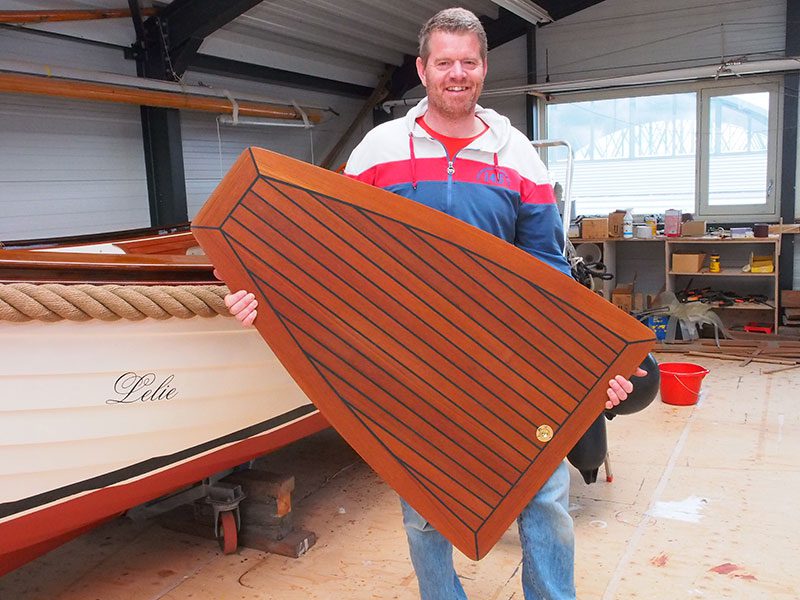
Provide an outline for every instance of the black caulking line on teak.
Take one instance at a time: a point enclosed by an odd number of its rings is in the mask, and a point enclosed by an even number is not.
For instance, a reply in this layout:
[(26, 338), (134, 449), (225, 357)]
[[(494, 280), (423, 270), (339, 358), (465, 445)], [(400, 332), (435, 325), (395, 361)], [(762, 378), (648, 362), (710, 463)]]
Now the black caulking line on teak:
[[(260, 262), (267, 268), (272, 270), (275, 275), (284, 279), (293, 285), (292, 281), (276, 270), (264, 259), (246, 248), (236, 241), (244, 251), (253, 256), (254, 259)], [(467, 397), (472, 399), (478, 407), (482, 406), (479, 400), (475, 398), (464, 388), (458, 383), (448, 376), (440, 372), (437, 372), (439, 375), (454, 387), (458, 389)], [(317, 303), (323, 312), (327, 312), (329, 311), (328, 307), (323, 305), (316, 300), (317, 299), (309, 296), (310, 301)], [(409, 351), (409, 353), (415, 356), (418, 360), (424, 364), (427, 362), (415, 353)], [(470, 374), (454, 364), (454, 368), (458, 368), (469, 380)], [(241, 224), (238, 224), (244, 229), (251, 233), (255, 238), (256, 234), (252, 230)], [(389, 333), (377, 326), (376, 329), (380, 329), (388, 337), (393, 339), (390, 333)], [(437, 356), (445, 356), (431, 346), (431, 350), (437, 354)], [(262, 238), (257, 238), (263, 243), (268, 246), (270, 246), (269, 242), (268, 242)], [(419, 340), (426, 344), (428, 343), (422, 337), (418, 337)], [(530, 434), (518, 432), (525, 437), (529, 437)], [(493, 397), (494, 396), (489, 389), (485, 391)], [(361, 292), (355, 288), (352, 288), (356, 293), (361, 294)], [(401, 342), (395, 340), (398, 345), (405, 347)], [(341, 300), (335, 293), (330, 293)], [(334, 276), (338, 277), (339, 276), (334, 273)], [(321, 284), (324, 288), (324, 284)], [(535, 425), (539, 424), (531, 424)]]
[[(422, 286), (426, 287), (434, 293), (436, 297), (445, 301), (451, 306), (457, 310), (472, 323), (480, 328), (490, 337), (494, 339), (508, 350), (517, 354), (495, 332), (488, 329), (474, 318), (473, 315), (464, 312), (462, 308), (458, 306), (446, 295), (432, 285), (430, 281), (421, 279), (415, 272), (405, 267), (408, 274), (415, 278)], [(386, 229), (384, 225), (379, 225), (365, 213), (376, 214), (369, 211), (364, 211), (345, 202), (338, 202), (338, 204), (345, 206), (371, 220), (375, 226), (383, 231), (387, 236), (399, 244), (404, 244), (395, 235)], [(324, 197), (332, 202), (336, 203), (336, 199), (331, 199), (321, 194), (307, 192), (309, 196), (316, 199), (337, 221), (348, 226), (359, 235), (361, 233), (354, 228), (335, 211), (320, 201), (318, 197)], [(509, 367), (509, 370), (517, 376), (529, 386), (534, 389), (544, 398), (556, 404), (558, 404), (552, 397), (530, 381), (515, 369)], [(522, 402), (529, 403), (529, 399), (523, 396), (511, 388), (506, 381), (498, 378), (493, 371), (489, 370), (489, 375), (495, 379), (500, 385), (505, 387), (509, 392), (516, 395)], [(537, 371), (551, 381), (557, 387), (561, 387), (558, 383), (547, 377), (545, 373), (541, 371), (535, 363), (531, 363), (526, 356), (519, 356), (521, 360)], [(380, 252), (394, 260), (401, 266), (394, 256), (390, 254), (383, 248), (368, 238), (366, 238), (362, 235), (361, 237), (377, 247)], [(480, 348), (490, 355), (495, 354), (465, 331), (462, 333), (471, 339)], [(442, 315), (437, 311), (428, 305), (430, 309), (438, 314), (457, 330), (462, 330), (461, 326), (456, 324)], [(401, 281), (377, 265), (375, 267), (395, 281), (399, 285), (403, 285)], [(346, 244), (350, 245), (352, 249), (362, 255), (362, 257), (371, 262), (369, 258), (345, 240), (341, 240)], [(418, 299), (425, 304), (425, 300), (411, 290), (407, 290)], [(298, 206), (313, 218), (316, 217), (298, 204)], [(562, 390), (569, 398), (573, 395), (562, 388)], [(480, 362), (476, 361), (478, 367), (487, 370)], [(383, 220), (388, 221), (396, 224), (395, 220), (387, 219)], [(439, 272), (442, 277), (447, 279), (445, 275)], [(409, 228), (410, 232), (415, 230)], [(456, 245), (450, 244), (451, 246), (456, 247)], [(536, 407), (537, 412), (541, 411)], [(336, 234), (331, 230), (334, 235)]]
[[(519, 277), (519, 275), (504, 265), (488, 258), (476, 255), (473, 249), (462, 245), (454, 243), (449, 239), (438, 234), (425, 231), (426, 234), (441, 241), (449, 243), (467, 253), (489, 263), (512, 276)], [(325, 198), (333, 202), (352, 207), (362, 212), (374, 214), (391, 221), (394, 221), (400, 225), (405, 225), (406, 223), (396, 218), (388, 216), (375, 210), (368, 209), (356, 204), (337, 197), (330, 196), (318, 191), (313, 191), (314, 194)], [(262, 180), (270, 183), (275, 182), (283, 186), (289, 187), (307, 194), (311, 193), (309, 189), (300, 186), (268, 175), (261, 175)], [(607, 328), (599, 321), (589, 315), (584, 316), (606, 330), (614, 337), (621, 341), (625, 341), (617, 333)], [(523, 278), (527, 284), (543, 292), (547, 292), (543, 288)]]
[[(394, 219), (389, 219), (372, 211), (367, 211), (351, 203), (327, 196), (327, 195), (316, 192), (312, 194), (311, 192), (302, 188), (295, 188), (301, 190), (305, 194), (313, 198), (317, 196), (323, 197), (335, 203), (350, 207), (363, 213), (368, 212), (373, 214), (377, 214), (385, 219), (390, 220)], [(601, 325), (600, 325), (604, 331), (608, 333), (612, 338), (622, 339), (616, 333)], [(525, 279), (520, 279), (541, 293), (544, 291), (540, 287)], [(290, 201), (295, 203), (301, 210), (305, 210), (295, 201), (279, 190), (277, 191), (280, 193)], [(596, 335), (598, 334), (591, 334), (597, 337), (599, 342), (604, 345), (608, 348), (608, 344), (601, 338)], [(297, 186), (283, 182), (278, 182), (285, 186), (294, 188)], [(586, 331), (589, 330), (579, 322), (577, 324)], [(280, 181), (269, 178), (264, 178), (270, 180), (269, 183), (272, 184), (272, 181)], [(492, 261), (486, 261), (492, 264), (496, 264)], [(557, 384), (557, 382), (550, 379), (553, 383)], [(544, 396), (552, 400), (553, 399), (546, 395)], [(510, 273), (518, 277), (520, 277), (517, 274)], [(431, 236), (440, 239), (439, 236)], [(450, 244), (457, 247), (459, 247), (458, 245)], [(334, 215), (335, 215), (335, 211), (331, 211)], [(531, 305), (534, 308), (538, 310), (535, 306)], [(549, 295), (550, 298), (553, 298), (552, 295)], [(537, 390), (542, 394), (541, 390)], [(587, 393), (590, 388), (587, 388)], [(272, 186), (274, 189), (275, 187), (273, 184)], [(568, 395), (573, 396), (572, 393)], [(341, 219), (337, 215), (337, 218)], [(502, 381), (501, 384), (505, 384)], [(583, 397), (585, 399), (585, 393)], [(503, 269), (507, 271), (507, 269)], [(590, 334), (593, 332), (589, 332)]]
[[(478, 289), (501, 305), (522, 325), (542, 337), (547, 338), (546, 334), (540, 329), (536, 321), (523, 319), (501, 295), (493, 293), (474, 275), (474, 271), (463, 264), (458, 263), (442, 252), (441, 258), (453, 267), (452, 271), (458, 273), (463, 277), (470, 281), (473, 287)], [(521, 341), (532, 353), (541, 357), (562, 372), (563, 376), (572, 380), (581, 387), (586, 387), (578, 378), (530, 341), (529, 336), (525, 335), (511, 324), (502, 320), (487, 307), (480, 306), (477, 300), (472, 298), (465, 291), (461, 291), (464, 297), (476, 305), (479, 310), (483, 310), (490, 320), (495, 320), (498, 328), (509, 332)], [(437, 247), (430, 243), (430, 236), (424, 236), (416, 229), (409, 227), (409, 231), (413, 234), (418, 243), (426, 246), (435, 252), (439, 251)], [(521, 301), (530, 308), (541, 314), (539, 307), (531, 303), (525, 298), (520, 297)], [(488, 274), (493, 280), (508, 288), (507, 283), (501, 280), (494, 275)], [(587, 376), (591, 374), (591, 370), (585, 366), (578, 365), (578, 368), (584, 370)], [(465, 257), (472, 262), (471, 257), (458, 250), (461, 257)], [(450, 279), (455, 288), (462, 287), (454, 280)], [(555, 324), (552, 319), (544, 316), (544, 320)], [(568, 391), (561, 389), (569, 395)]]
[[(255, 282), (261, 289), (262, 293), (270, 304), (270, 307), (281, 320), (285, 321), (289, 320), (288, 316), (281, 313), (276, 305), (270, 298), (271, 294), (267, 293), (263, 288), (268, 287), (274, 294), (282, 297), (286, 303), (292, 304), (291, 299), (287, 297), (271, 284), (254, 273), (251, 274)], [(509, 444), (508, 441), (501, 437), (484, 423), (468, 413), (464, 410), (464, 415), (473, 419), (474, 423), (478, 425), (485, 430), (485, 432), (502, 444), (507, 446), (509, 450), (519, 454), (521, 458), (526, 461), (530, 459), (517, 448)], [(438, 391), (426, 381), (420, 377), (407, 367), (392, 357), (389, 358), (395, 362), (396, 366), (410, 375), (417, 378), (420, 383), (427, 387), (434, 395), (438, 395), (444, 400), (463, 411), (463, 407), (455, 403), (449, 397), (441, 395)], [(411, 396), (416, 397), (416, 394), (405, 384), (399, 379), (379, 366), (370, 356), (362, 352), (352, 349), (359, 354), (364, 362), (372, 363), (400, 386), (406, 389)], [(316, 322), (316, 324), (338, 338), (343, 345), (347, 345), (347, 342), (313, 315), (307, 311), (303, 311), (307, 317)], [(485, 443), (471, 434), (468, 435), (483, 445), (487, 451), (488, 450), (494, 454), (499, 459), (510, 466), (515, 471), (519, 473), (520, 469), (516, 468), (505, 458), (489, 448)], [(371, 382), (371, 383), (382, 390), (390, 397), (402, 403), (402, 400), (381, 385), (366, 373), (361, 374)], [(308, 352), (299, 341), (294, 333), (290, 331), (290, 334), (296, 343), (304, 352), (309, 359), (315, 357)], [(369, 340), (365, 340), (374, 347), (377, 353), (382, 352), (380, 348)], [(441, 414), (444, 414), (433, 404), (426, 402), (427, 405)], [(459, 425), (454, 420), (454, 425), (460, 429), (465, 433), (470, 433)], [(530, 435), (534, 432), (520, 432), (521, 436)], [(414, 412), (413, 408), (403, 403), (411, 412)], [(292, 320), (294, 326), (300, 328), (299, 324)], [(501, 423), (506, 424), (501, 418), (497, 417)], [(424, 420), (423, 416), (417, 415), (419, 419)], [(340, 359), (344, 361), (344, 357), (339, 356)], [(323, 306), (320, 306), (321, 310), (325, 310)], [(448, 437), (442, 432), (444, 437)], [(308, 334), (304, 329), (304, 333)], [(488, 411), (484, 405), (484, 409)]]
[[(450, 340), (431, 329), (432, 333), (439, 335), (446, 344), (451, 346), (453, 350), (461, 354), (471, 362), (475, 368), (484, 372), (491, 376), (502, 386), (507, 387), (507, 384), (499, 378), (484, 365), (480, 363), (473, 357), (468, 354), (461, 348), (454, 345)], [(312, 260), (318, 262), (316, 258), (311, 254), (295, 240), (291, 238), (278, 228), (260, 218), (246, 206), (242, 207), (249, 211), (253, 216), (272, 229), (279, 235), (283, 237)], [(450, 362), (469, 378), (473, 379), (477, 385), (481, 386), (487, 393), (494, 397), (498, 396), (490, 390), (483, 384), (457, 365), (459, 364)], [(399, 303), (394, 299), (387, 295), (388, 299), (405, 312), (415, 320), (420, 320), (409, 308)], [(269, 245), (267, 241), (257, 235), (258, 234), (241, 222), (237, 220), (237, 224), (248, 231), (251, 235), (263, 243)], [(533, 425), (537, 426), (541, 423), (533, 423), (513, 407), (508, 405), (505, 400), (500, 399), (501, 402), (518, 415), (522, 419)], [(327, 268), (323, 265), (319, 265), (345, 284), (358, 293), (363, 296), (361, 292), (345, 281), (336, 273)], [(345, 268), (352, 270), (359, 278), (364, 276), (354, 270), (352, 266), (344, 263)], [(371, 285), (380, 292), (386, 295), (384, 291), (377, 287), (369, 281), (365, 279), (365, 284)], [(366, 301), (372, 303), (381, 313), (386, 310), (364, 298)], [(268, 207), (279, 212), (275, 207), (269, 204), (268, 200), (264, 199)], [(301, 272), (304, 270), (298, 265), (293, 263), (296, 268)], [(419, 340), (428, 345), (426, 340), (420, 337)], [(439, 350), (432, 348), (431, 349), (443, 356)], [(309, 233), (304, 230), (300, 229), (306, 236)], [(276, 252), (280, 253), (279, 250), (270, 245)], [(454, 323), (450, 322), (451, 326), (456, 327)], [(292, 262), (288, 258), (284, 256), (287, 261)], [(419, 300), (424, 304), (424, 299)], [(402, 283), (396, 282), (402, 287)], [(327, 288), (323, 283), (319, 284)], [(266, 262), (262, 261), (267, 267)], [(328, 248), (327, 251), (332, 253)]]
[[(353, 251), (359, 254), (368, 262), (381, 272), (418, 299), (421, 303), (425, 305), (433, 312), (437, 314), (451, 325), (455, 331), (461, 331), (461, 327), (432, 307), (420, 296), (407, 288), (404, 284), (390, 273), (387, 272), (346, 240), (342, 240), (340, 236), (333, 231), (328, 225), (321, 221), (298, 202), (288, 196), (279, 190), (275, 190), (287, 200), (293, 203), (311, 218), (318, 222), (346, 245), (350, 246)], [(523, 397), (520, 393), (510, 388), (507, 382), (500, 378), (492, 371), (473, 357), (466, 354), (462, 348), (448, 340), (444, 338), (445, 343), (449, 343), (453, 346), (453, 350), (465, 355), (468, 360), (472, 362), (474, 367), (485, 373), (497, 383), (512, 393), (516, 394), (523, 402), (528, 402), (528, 398)], [(498, 399), (508, 406), (510, 410), (516, 412), (520, 418), (524, 419), (533, 425), (533, 423), (524, 415), (502, 398)], [(469, 338), (479, 347), (489, 355), (493, 354), (479, 342), (466, 332), (461, 333)], [(526, 379), (526, 383), (535, 389), (544, 397), (557, 404), (550, 396)], [(409, 308), (399, 304), (398, 306), (405, 309), (415, 320), (419, 318)], [(346, 224), (334, 211), (326, 207), (327, 210), (340, 222)], [(270, 203), (269, 199), (262, 197), (262, 200), (270, 207), (280, 212), (280, 210)], [(480, 385), (485, 388), (488, 393), (497, 396), (486, 387), (482, 382), (476, 382)], [(357, 230), (350, 229), (363, 238), (373, 244), (372, 241), (360, 234)], [(302, 190), (311, 198), (316, 199), (314, 195), (305, 190)], [(443, 297), (436, 289), (431, 290), (439, 297)], [(379, 252), (385, 253), (380, 247), (376, 246)], [(435, 330), (431, 329), (432, 333), (439, 335)], [(560, 423), (561, 419), (555, 419), (556, 422)], [(309, 254), (309, 257), (315, 260), (314, 257)], [(360, 273), (356, 273), (358, 276), (363, 277)], [(298, 226), (301, 231), (307, 232)], [(537, 412), (542, 412), (537, 408)], [(549, 420), (554, 420), (551, 416)], [(426, 281), (422, 283), (427, 285)], [(493, 333), (486, 331), (491, 335)], [(531, 365), (534, 369), (536, 366)], [(257, 192), (253, 192), (257, 195)], [(370, 283), (367, 279), (367, 283)]]
[[(366, 216), (375, 227), (380, 229), (403, 246), (408, 253), (434, 270), (445, 283), (436, 286), (429, 280), (417, 279), (461, 312), (463, 316), (477, 326), (481, 327), (486, 334), (507, 350), (517, 356), (526, 365), (542, 375), (569, 398), (573, 395), (545, 372), (540, 366), (527, 355), (517, 352), (500, 333), (505, 330), (510, 337), (520, 341), (529, 348), (531, 357), (539, 356), (547, 361), (551, 360), (524, 336), (507, 324), (499, 320), (492, 312), (489, 306), (484, 306), (464, 292), (456, 279), (456, 273), (471, 280), (481, 291), (493, 301), (505, 305), (501, 298), (469, 275), (468, 270), (452, 261), (445, 254), (441, 254), (442, 259), (454, 267), (451, 275), (440, 269), (434, 269), (419, 253), (406, 243), (395, 237), (376, 219)], [(494, 321), (497, 325), (489, 328), (476, 318), (474, 314), (466, 311), (463, 306), (459, 306), (442, 287), (449, 286), (451, 294), (457, 294), (470, 303), (489, 321)], [(536, 390), (542, 397), (566, 412), (566, 407), (542, 390), (525, 375), (515, 368), (506, 365), (508, 369), (523, 381), (527, 386)], [(407, 230), (418, 240), (421, 245), (426, 246), (434, 252), (440, 252), (416, 229), (408, 226)], [(531, 322), (525, 321), (526, 326), (541, 334), (540, 330)], [(530, 399), (516, 392), (517, 397), (524, 402), (531, 404)], [(574, 380), (583, 390), (587, 389), (582, 382)]]

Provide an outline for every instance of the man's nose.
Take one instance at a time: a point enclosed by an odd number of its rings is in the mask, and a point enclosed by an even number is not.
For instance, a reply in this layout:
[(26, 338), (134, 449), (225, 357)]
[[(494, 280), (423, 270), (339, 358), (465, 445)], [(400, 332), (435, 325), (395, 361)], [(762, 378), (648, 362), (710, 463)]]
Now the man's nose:
[(462, 65), (461, 61), (456, 60), (453, 64), (451, 71), (451, 75), (455, 77), (461, 77), (465, 75), (465, 70)]

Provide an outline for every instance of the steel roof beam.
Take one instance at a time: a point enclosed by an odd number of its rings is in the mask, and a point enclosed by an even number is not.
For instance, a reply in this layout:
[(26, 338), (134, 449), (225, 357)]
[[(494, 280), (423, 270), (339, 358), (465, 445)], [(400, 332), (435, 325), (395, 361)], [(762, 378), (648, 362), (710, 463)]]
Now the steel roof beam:
[[(262, 0), (227, 0), (223, 3), (216, 0), (175, 0), (164, 9), (158, 18), (165, 23), (164, 31), (173, 71), (179, 76), (189, 67), (204, 38), (231, 22), (248, 10), (259, 4)], [(150, 25), (154, 18), (147, 20), (146, 25), (157, 26), (157, 22)]]
[(280, 85), (312, 91), (335, 94), (341, 96), (364, 98), (369, 96), (373, 92), (372, 88), (366, 86), (324, 78), (266, 66), (202, 54), (197, 54), (192, 61), (191, 70), (195, 71), (228, 76), (233, 76), (259, 82)]

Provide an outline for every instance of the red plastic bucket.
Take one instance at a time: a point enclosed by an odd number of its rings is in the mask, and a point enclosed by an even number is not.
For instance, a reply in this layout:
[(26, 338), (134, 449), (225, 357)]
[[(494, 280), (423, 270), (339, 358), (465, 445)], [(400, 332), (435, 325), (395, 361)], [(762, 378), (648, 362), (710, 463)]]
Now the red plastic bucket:
[(709, 370), (699, 365), (688, 363), (679, 363), (663, 363), (659, 364), (660, 376), (660, 386), (661, 398), (664, 403), (683, 406), (697, 404), (703, 378), (708, 374)]

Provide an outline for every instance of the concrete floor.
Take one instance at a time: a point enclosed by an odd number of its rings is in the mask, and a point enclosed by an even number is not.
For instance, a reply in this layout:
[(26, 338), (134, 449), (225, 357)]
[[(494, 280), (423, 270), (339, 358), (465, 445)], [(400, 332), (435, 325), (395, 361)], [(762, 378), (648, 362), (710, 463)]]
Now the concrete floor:
[[(800, 411), (797, 406), (800, 368), (769, 376), (761, 373), (772, 366), (691, 358), (711, 369), (700, 404), (693, 407), (674, 407), (657, 401), (644, 412), (609, 422), (609, 442), (614, 480), (587, 485), (573, 469), (571, 508), (577, 532), (576, 580), (580, 600), (708, 598), (713, 599), (800, 599), (796, 574), (800, 522), (795, 516), (800, 485)], [(294, 502), (295, 525), (316, 532), (319, 541), (303, 557), (293, 559), (242, 548), (235, 555), (221, 555), (216, 542), (170, 531), (155, 522), (135, 523), (123, 518), (107, 524), (0, 579), (0, 600), (232, 600), (237, 599), (318, 600), (417, 599), (415, 576), (408, 560), (397, 497), (332, 431), (325, 431), (259, 461), (268, 469), (296, 475)], [(513, 526), (488, 556), (476, 564), (459, 555), (456, 560), (467, 594), (474, 600), (521, 600), (518, 537)], [(663, 355), (661, 361), (680, 361), (679, 355)]]

